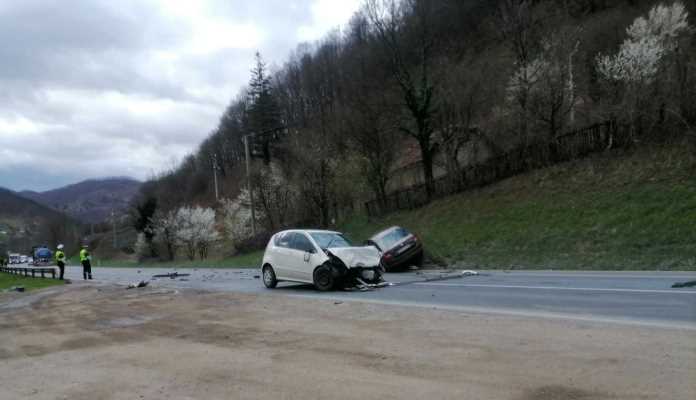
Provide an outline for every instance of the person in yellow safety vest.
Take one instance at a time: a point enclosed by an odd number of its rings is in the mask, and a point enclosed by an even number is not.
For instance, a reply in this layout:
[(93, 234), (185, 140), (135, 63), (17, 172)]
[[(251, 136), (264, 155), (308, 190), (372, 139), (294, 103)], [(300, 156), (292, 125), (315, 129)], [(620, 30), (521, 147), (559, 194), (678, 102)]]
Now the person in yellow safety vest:
[(91, 256), (88, 251), (88, 245), (82, 245), (82, 249), (79, 254), (80, 260), (83, 267), (83, 280), (92, 279), (91, 268)]
[(64, 279), (65, 263), (65, 254), (63, 251), (64, 245), (62, 244), (57, 245), (57, 250), (55, 254), (55, 258), (57, 266), (59, 267), (60, 273), (59, 279), (62, 280)]

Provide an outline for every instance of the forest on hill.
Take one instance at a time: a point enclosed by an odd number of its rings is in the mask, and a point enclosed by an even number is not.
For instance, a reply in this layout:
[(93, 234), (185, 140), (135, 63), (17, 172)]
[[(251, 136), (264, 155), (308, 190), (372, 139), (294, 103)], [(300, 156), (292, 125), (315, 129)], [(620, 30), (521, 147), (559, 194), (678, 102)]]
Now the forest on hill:
[[(259, 54), (247, 88), (232, 98), (217, 127), (195, 152), (176, 167), (144, 183), (134, 209), (136, 229), (142, 233), (137, 247), (171, 259), (181, 247), (189, 257), (206, 257), (210, 243), (222, 238), (239, 243), (260, 232), (270, 232), (295, 224), (327, 227), (358, 211), (367, 200), (385, 202), (391, 191), (422, 184), (429, 199), (434, 195), (436, 178), (459, 175), (468, 165), (541, 142), (551, 143), (567, 132), (607, 121), (624, 127), (633, 147), (680, 140), (696, 134), (696, 45), (693, 1), (603, 0), (367, 0), (346, 26), (333, 31), (317, 43), (301, 44), (280, 68), (269, 68)], [(247, 180), (245, 140), (251, 160)]]
[(8, 252), (16, 252), (24, 254), (30, 254), (32, 246), (45, 245), (53, 247), (60, 243), (64, 243), (72, 252), (79, 247), (82, 228), (79, 223), (62, 213), (29, 199), (25, 198), (10, 190), (0, 187), (0, 255), (4, 255)]

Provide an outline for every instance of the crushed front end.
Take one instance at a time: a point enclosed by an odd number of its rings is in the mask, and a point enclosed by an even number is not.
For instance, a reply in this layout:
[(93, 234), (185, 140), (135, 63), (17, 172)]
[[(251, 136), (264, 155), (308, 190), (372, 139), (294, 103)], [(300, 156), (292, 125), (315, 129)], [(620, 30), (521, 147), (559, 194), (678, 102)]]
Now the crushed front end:
[(329, 257), (333, 266), (334, 275), (342, 288), (350, 290), (355, 289), (365, 290), (372, 288), (384, 286), (383, 274), (384, 270), (380, 262), (381, 256), (378, 250), (370, 245), (363, 247), (356, 247), (334, 248), (327, 250), (327, 254)]

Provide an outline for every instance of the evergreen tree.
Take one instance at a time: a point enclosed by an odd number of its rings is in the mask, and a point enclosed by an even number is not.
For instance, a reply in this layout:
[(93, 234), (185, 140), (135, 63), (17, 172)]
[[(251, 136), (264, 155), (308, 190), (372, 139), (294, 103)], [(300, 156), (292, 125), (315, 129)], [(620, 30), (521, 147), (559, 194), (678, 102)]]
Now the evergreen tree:
[(254, 139), (259, 147), (265, 164), (269, 164), (271, 158), (270, 149), (271, 140), (275, 138), (281, 126), (279, 107), (273, 93), (270, 77), (266, 71), (266, 66), (259, 52), (256, 52), (256, 66), (251, 70), (252, 76), (249, 85), (249, 113), (248, 130), (256, 135)]

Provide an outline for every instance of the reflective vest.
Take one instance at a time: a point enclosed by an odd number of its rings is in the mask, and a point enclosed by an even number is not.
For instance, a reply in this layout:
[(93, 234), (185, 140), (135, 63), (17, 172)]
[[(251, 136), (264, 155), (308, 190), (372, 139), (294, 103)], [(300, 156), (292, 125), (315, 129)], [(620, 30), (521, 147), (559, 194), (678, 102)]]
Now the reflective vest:
[(86, 249), (82, 249), (79, 254), (81, 263), (82, 262), (88, 260), (92, 259), (91, 258), (87, 250)]
[(55, 258), (57, 262), (64, 262), (65, 260), (65, 255), (63, 251), (59, 250), (55, 252)]

